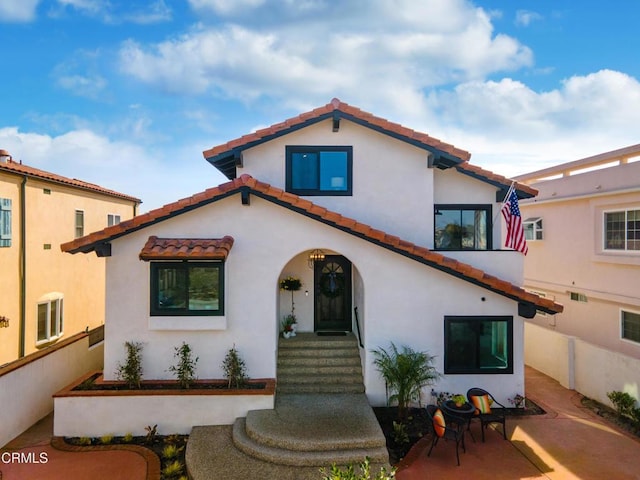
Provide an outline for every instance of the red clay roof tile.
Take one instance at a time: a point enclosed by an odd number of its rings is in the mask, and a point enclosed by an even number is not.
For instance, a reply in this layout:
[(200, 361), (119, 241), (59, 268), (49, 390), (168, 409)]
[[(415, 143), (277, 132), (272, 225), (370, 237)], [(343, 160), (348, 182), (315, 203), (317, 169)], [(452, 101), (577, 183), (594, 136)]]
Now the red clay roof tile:
[(519, 287), (489, 274), (477, 268), (399, 238), (376, 229), (369, 228), (337, 213), (318, 206), (310, 202), (298, 203), (298, 196), (284, 192), (280, 189), (258, 181), (246, 174), (234, 180), (190, 197), (191, 203), (188, 207), (184, 207), (184, 199), (89, 235), (61, 245), (63, 251), (72, 253), (93, 251), (96, 246), (145, 227), (154, 223), (160, 218), (179, 214), (201, 204), (208, 203), (224, 197), (234, 190), (239, 193), (241, 189), (248, 188), (261, 193), (262, 197), (269, 201), (277, 200), (279, 204), (286, 204), (308, 213), (312, 217), (324, 223), (332, 224), (361, 238), (365, 238), (385, 248), (408, 255), (415, 260), (456, 275), (473, 283), (515, 300), (530, 303), (550, 313), (560, 313), (563, 309), (562, 305), (526, 292)]
[(230, 236), (225, 236), (220, 239), (191, 239), (159, 238), (151, 235), (139, 254), (139, 258), (146, 261), (163, 259), (168, 260), (186, 258), (193, 260), (226, 260), (235, 240)]
[(49, 172), (9, 160), (8, 162), (0, 164), (0, 171), (4, 171), (20, 175), (24, 175), (64, 185), (94, 192), (105, 195), (119, 198), (140, 204), (142, 202), (139, 198), (134, 197), (102, 187), (98, 185), (80, 180), (66, 177)]

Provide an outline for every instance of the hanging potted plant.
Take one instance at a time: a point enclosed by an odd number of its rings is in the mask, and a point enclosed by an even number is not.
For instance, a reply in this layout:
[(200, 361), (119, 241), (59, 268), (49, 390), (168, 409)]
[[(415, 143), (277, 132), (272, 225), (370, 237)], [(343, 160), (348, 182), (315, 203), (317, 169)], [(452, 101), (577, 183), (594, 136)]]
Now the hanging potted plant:
[(291, 291), (291, 314), (286, 316), (283, 322), (283, 329), (286, 322), (290, 327), (290, 331), (294, 333), (290, 336), (294, 336), (297, 329), (297, 320), (295, 314), (294, 292), (300, 290), (302, 286), (300, 279), (292, 276), (288, 276), (280, 281), (280, 289), (286, 291)]

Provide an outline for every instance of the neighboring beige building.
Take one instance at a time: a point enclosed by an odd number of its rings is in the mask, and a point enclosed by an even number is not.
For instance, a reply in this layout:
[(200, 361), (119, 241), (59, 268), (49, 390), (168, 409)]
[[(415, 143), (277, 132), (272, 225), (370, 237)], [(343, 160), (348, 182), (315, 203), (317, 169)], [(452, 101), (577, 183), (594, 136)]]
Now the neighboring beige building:
[(564, 312), (553, 316), (537, 315), (531, 322), (586, 341), (610, 350), (640, 359), (640, 161), (634, 162), (640, 155), (640, 144), (519, 176), (514, 179), (538, 190), (538, 197), (520, 202), (529, 249), (525, 262), (525, 288), (548, 297), (564, 305)]
[(93, 184), (60, 176), (15, 162), (5, 150), (0, 150), (0, 365), (14, 360), (87, 328), (91, 329), (104, 323), (105, 309), (105, 260), (92, 255), (70, 256), (61, 252), (60, 244), (135, 216), (140, 200)]

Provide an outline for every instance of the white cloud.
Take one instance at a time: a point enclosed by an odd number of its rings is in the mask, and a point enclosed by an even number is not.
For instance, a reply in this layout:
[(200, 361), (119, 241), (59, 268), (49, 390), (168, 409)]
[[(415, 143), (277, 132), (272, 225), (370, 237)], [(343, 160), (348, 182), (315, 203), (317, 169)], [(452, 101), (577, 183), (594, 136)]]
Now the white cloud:
[(157, 0), (145, 9), (133, 12), (124, 16), (124, 20), (130, 22), (144, 25), (169, 21), (172, 19), (172, 10), (169, 8), (164, 0)]
[(196, 145), (184, 145), (179, 148), (156, 150), (127, 141), (117, 141), (87, 129), (70, 131), (58, 136), (21, 131), (16, 127), (0, 128), (0, 145), (11, 153), (15, 161), (21, 161), (28, 165), (61, 175), (86, 181), (143, 199), (142, 212), (149, 210), (191, 195), (222, 182), (225, 178), (198, 154), (202, 149)]
[(29, 22), (34, 20), (36, 16), (36, 11), (40, 0), (0, 0), (0, 22)]
[(543, 16), (536, 12), (525, 10), (517, 10), (516, 14), (515, 23), (516, 25), (528, 27), (532, 22), (542, 20)]
[(265, 3), (265, 0), (188, 0), (188, 2), (193, 9), (198, 10), (210, 10), (216, 13), (227, 15), (239, 11), (247, 9), (252, 9)]

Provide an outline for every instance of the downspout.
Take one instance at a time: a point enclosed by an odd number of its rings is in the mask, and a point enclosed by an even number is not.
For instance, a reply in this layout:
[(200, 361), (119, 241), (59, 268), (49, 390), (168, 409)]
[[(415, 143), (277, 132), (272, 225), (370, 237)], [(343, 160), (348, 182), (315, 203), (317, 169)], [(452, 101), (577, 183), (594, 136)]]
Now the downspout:
[(21, 276), (20, 295), (20, 314), (19, 337), (19, 358), (25, 357), (26, 317), (26, 189), (27, 177), (25, 174), (21, 183), (20, 200), (20, 272)]

